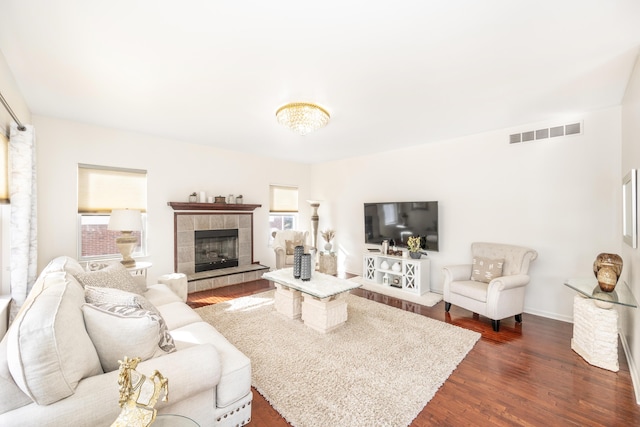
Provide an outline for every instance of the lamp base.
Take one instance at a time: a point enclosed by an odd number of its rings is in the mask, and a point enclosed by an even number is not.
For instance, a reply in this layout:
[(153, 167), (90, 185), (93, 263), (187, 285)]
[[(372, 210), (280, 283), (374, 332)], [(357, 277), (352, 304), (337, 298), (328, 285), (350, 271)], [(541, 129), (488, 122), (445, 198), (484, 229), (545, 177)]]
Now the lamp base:
[(137, 237), (133, 236), (131, 231), (122, 231), (122, 235), (116, 238), (116, 244), (122, 256), (121, 264), (127, 268), (134, 267), (136, 263), (135, 259), (133, 259), (131, 255), (137, 243)]

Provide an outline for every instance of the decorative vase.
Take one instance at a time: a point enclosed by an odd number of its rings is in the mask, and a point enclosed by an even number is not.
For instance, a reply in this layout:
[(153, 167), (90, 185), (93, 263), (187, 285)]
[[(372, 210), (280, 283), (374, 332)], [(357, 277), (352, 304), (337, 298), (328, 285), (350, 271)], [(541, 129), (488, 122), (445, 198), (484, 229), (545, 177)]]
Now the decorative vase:
[(189, 202), (192, 203), (196, 203), (197, 201), (197, 196), (195, 195), (190, 195), (189, 198)]
[(413, 259), (420, 259), (422, 255), (420, 252), (409, 252), (410, 257)]
[(299, 245), (294, 248), (294, 260), (293, 275), (295, 279), (299, 279), (301, 276), (301, 262), (302, 256), (304, 253), (304, 247)]
[(596, 258), (593, 265), (594, 275), (596, 276), (600, 289), (605, 292), (612, 292), (614, 289), (618, 281), (622, 271), (623, 265), (623, 260), (618, 254), (601, 253)]
[(325, 251), (330, 252), (331, 252), (332, 246), (333, 245), (329, 242), (328, 242), (326, 243), (325, 243), (324, 247)]
[(309, 281), (311, 278), (311, 254), (303, 254), (301, 260), (301, 271), (300, 278), (304, 281)]

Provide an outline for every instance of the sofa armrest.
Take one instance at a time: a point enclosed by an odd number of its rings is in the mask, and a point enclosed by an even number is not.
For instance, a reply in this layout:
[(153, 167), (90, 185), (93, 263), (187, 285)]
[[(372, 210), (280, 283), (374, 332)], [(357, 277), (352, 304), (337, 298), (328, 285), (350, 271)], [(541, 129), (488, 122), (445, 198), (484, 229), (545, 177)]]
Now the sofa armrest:
[[(54, 422), (58, 425), (86, 426), (109, 425), (117, 418), (121, 410), (118, 404), (119, 397), (118, 382), (119, 370), (83, 379), (79, 382), (74, 394), (50, 405), (42, 406), (34, 403), (0, 415), (0, 426), (21, 426), (27, 420), (34, 425), (50, 425)], [(207, 390), (212, 390), (210, 404), (213, 411), (216, 405), (214, 390), (220, 379), (221, 371), (219, 355), (212, 344), (202, 344), (142, 362), (135, 370), (150, 376), (155, 369), (169, 380), (169, 402), (158, 402), (157, 409), (189, 398)]]
[(451, 265), (442, 267), (445, 283), (449, 283), (453, 281), (466, 280), (470, 280), (471, 275), (472, 271), (472, 264), (463, 264), (459, 265)]
[(492, 280), (489, 284), (487, 292), (489, 293), (498, 292), (514, 288), (526, 286), (530, 280), (530, 276), (522, 274), (512, 275), (499, 277)]
[(276, 259), (276, 269), (279, 269), (284, 268), (286, 256), (286, 252), (284, 248), (279, 247), (275, 248), (274, 248)]
[(168, 286), (175, 294), (181, 298), (183, 302), (186, 302), (188, 297), (188, 283), (186, 275), (182, 273), (172, 273), (163, 275), (158, 278), (158, 283), (164, 284)]

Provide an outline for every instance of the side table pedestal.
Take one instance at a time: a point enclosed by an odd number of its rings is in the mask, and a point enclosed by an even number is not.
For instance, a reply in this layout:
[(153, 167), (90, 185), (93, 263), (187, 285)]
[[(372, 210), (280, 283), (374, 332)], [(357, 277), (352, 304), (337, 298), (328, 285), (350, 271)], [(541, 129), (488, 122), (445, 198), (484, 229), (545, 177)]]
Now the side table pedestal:
[(590, 364), (601, 368), (616, 372), (619, 370), (618, 357), (618, 312), (614, 309), (605, 309), (597, 307), (592, 299), (576, 295), (574, 299), (574, 317), (573, 336), (570, 347)]
[(325, 274), (333, 275), (337, 275), (337, 257), (335, 253), (331, 253), (319, 252), (319, 264), (318, 271)]

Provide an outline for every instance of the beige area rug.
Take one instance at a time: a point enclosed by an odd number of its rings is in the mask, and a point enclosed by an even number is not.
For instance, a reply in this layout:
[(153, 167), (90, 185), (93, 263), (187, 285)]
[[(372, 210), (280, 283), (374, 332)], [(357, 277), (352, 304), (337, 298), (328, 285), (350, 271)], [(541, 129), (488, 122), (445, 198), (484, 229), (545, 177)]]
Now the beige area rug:
[(346, 323), (328, 334), (321, 334), (307, 327), (299, 320), (291, 320), (276, 312), (273, 306), (274, 290), (197, 309), (198, 314), (211, 324), (251, 359), (253, 373), (252, 384), (288, 422), (297, 427), (336, 426), (405, 426), (410, 424), (479, 339), (480, 334), (419, 315), (374, 302), (351, 294), (347, 295), (349, 317)]
[(367, 280), (360, 276), (356, 276), (348, 280), (354, 281), (362, 285), (362, 289), (383, 294), (389, 296), (418, 304), (425, 306), (432, 307), (443, 299), (442, 295), (437, 293), (429, 292), (422, 295), (417, 295), (406, 292), (390, 286), (383, 285)]

